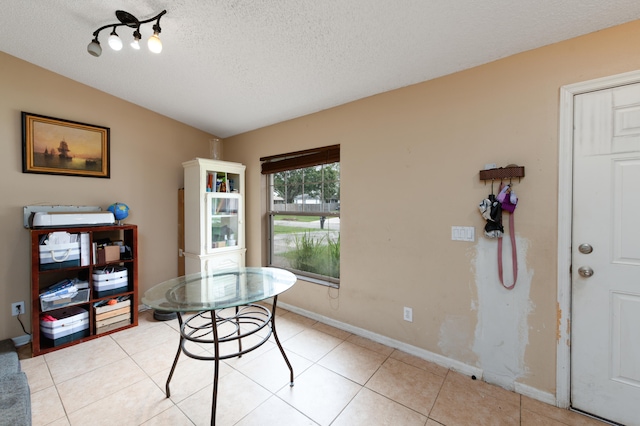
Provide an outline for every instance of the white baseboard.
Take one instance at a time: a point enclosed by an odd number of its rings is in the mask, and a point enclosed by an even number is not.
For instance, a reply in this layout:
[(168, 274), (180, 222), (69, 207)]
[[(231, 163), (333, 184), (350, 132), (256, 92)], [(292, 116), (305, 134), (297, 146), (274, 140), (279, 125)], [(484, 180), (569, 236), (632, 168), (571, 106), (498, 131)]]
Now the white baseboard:
[[(479, 368), (449, 358), (396, 340), (388, 337), (323, 316), (285, 303), (279, 303), (278, 306), (290, 311), (334, 327), (402, 351), (426, 360), (468, 376), (474, 376), (479, 380), (483, 380), (483, 370)], [(556, 400), (555, 395), (551, 394), (521, 383), (515, 382), (512, 387), (516, 393), (527, 396), (533, 399), (552, 405), (556, 406)]]
[(555, 395), (552, 394), (515, 381), (514, 385), (514, 389), (516, 393), (523, 395), (542, 402), (555, 406), (556, 404), (556, 400)]
[(426, 360), (468, 376), (475, 376), (478, 381), (482, 379), (483, 373), (482, 369), (431, 352), (385, 336), (329, 318), (285, 303), (279, 303), (278, 306), (290, 311), (334, 327), (371, 340), (402, 351)]
[[(291, 305), (281, 302), (277, 306), (292, 312), (315, 320), (331, 326), (371, 340), (378, 343), (394, 348), (449, 369), (453, 370), (461, 374), (469, 376), (474, 376), (479, 380), (483, 380), (483, 370), (479, 368), (464, 363), (408, 344), (343, 322)], [(554, 395), (521, 383), (515, 382), (513, 385), (516, 393), (527, 396), (533, 399), (552, 405), (556, 405), (556, 400)], [(141, 304), (138, 308), (140, 312), (150, 309), (146, 306)]]

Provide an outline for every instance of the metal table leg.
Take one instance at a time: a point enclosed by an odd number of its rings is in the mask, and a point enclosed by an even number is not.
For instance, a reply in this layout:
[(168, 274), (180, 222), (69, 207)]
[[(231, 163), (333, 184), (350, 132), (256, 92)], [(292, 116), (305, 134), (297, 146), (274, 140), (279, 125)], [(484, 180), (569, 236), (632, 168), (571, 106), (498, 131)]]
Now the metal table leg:
[(215, 426), (216, 417), (217, 397), (218, 390), (219, 368), (220, 357), (219, 354), (219, 342), (217, 326), (217, 322), (216, 318), (215, 311), (211, 311), (211, 317), (213, 337), (213, 341), (215, 353), (214, 360), (214, 375), (213, 388), (212, 401), (211, 422), (211, 426)]
[(274, 338), (281, 353), (290, 371), (290, 387), (294, 386), (294, 374), (292, 366), (280, 342), (277, 334), (275, 321), (276, 315), (277, 296), (274, 296), (273, 301), (271, 323), (271, 328)]
[[(180, 339), (176, 355), (165, 386), (166, 392), (166, 397), (169, 398), (170, 396), (170, 389), (169, 385), (175, 370), (180, 355), (182, 351), (182, 347), (184, 338), (181, 332), (180, 334)], [(177, 316), (180, 328), (181, 329), (183, 324), (182, 317), (181, 313), (177, 312)]]
[[(182, 313), (178, 313), (178, 319), (180, 327), (180, 340), (178, 349), (166, 383), (166, 395), (170, 398), (170, 390), (169, 385), (176, 368), (181, 352), (194, 359), (214, 361), (214, 369), (211, 420), (211, 426), (215, 425), (216, 417), (220, 360), (238, 357), (255, 349), (267, 342), (272, 334), (281, 353), (290, 371), (290, 386), (294, 386), (294, 374), (292, 366), (277, 335), (275, 321), (275, 313), (277, 306), (277, 296), (274, 296), (271, 312), (266, 306), (252, 304), (235, 307), (235, 314), (228, 317), (223, 316), (215, 311), (202, 311), (183, 322)], [(190, 352), (185, 346), (188, 341), (203, 344), (213, 344), (214, 356), (206, 356)], [(265, 337), (248, 348), (243, 349), (241, 338), (253, 335), (263, 329), (268, 330)], [(220, 344), (234, 341), (238, 340), (238, 352), (224, 355), (220, 355)], [(220, 334), (218, 327), (224, 324), (234, 324), (236, 328), (233, 332)], [(195, 320), (207, 319), (209, 323), (202, 323)]]

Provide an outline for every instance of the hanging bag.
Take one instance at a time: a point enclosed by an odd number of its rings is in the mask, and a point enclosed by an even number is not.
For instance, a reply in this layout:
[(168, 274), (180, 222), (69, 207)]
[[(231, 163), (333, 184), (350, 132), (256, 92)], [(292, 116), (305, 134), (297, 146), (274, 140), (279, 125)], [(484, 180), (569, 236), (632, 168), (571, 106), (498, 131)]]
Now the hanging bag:
[(512, 252), (513, 278), (513, 283), (509, 286), (505, 285), (503, 275), (502, 236), (499, 237), (498, 242), (498, 269), (500, 282), (508, 291), (514, 288), (517, 281), (518, 272), (517, 261), (517, 251), (515, 235), (514, 213), (518, 199), (510, 184), (503, 186), (501, 185), (500, 194), (496, 197), (500, 202), (502, 209), (510, 213), (509, 216), (509, 230)]

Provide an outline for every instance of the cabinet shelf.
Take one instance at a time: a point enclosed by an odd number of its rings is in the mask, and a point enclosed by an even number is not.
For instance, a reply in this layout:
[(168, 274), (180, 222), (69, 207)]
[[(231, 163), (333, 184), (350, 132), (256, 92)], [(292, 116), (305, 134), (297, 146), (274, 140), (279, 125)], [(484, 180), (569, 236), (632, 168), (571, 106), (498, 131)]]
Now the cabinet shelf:
[(133, 259), (122, 259), (120, 260), (112, 261), (104, 263), (98, 263), (90, 265), (76, 266), (64, 268), (56, 269), (39, 269), (38, 273), (43, 275), (48, 274), (56, 273), (62, 271), (87, 270), (105, 267), (127, 263), (134, 263)]
[(97, 263), (93, 265), (91, 265), (93, 269), (97, 269), (105, 267), (124, 264), (128, 263), (132, 263), (134, 261), (131, 259), (120, 259), (122, 260), (108, 261), (110, 262), (101, 263)]
[[(118, 331), (136, 326), (138, 322), (138, 310), (137, 225), (113, 225), (111, 226), (70, 227), (31, 229), (31, 297), (32, 351), (35, 356), (94, 339)], [(86, 234), (80, 240), (86, 247), (79, 249), (85, 254), (77, 263), (88, 263), (80, 266), (76, 265), (58, 268), (41, 270), (40, 255), (40, 247), (42, 239), (52, 232), (66, 232), (70, 234)], [(88, 283), (88, 299), (75, 303), (68, 303), (43, 311), (39, 294), (62, 280), (75, 280)], [(128, 301), (129, 310), (124, 309), (118, 318), (119, 321), (110, 326), (98, 325), (95, 304), (106, 300), (115, 299)], [(106, 262), (95, 263), (95, 251), (91, 249), (95, 241), (120, 241), (129, 249), (126, 259), (118, 259)], [(100, 281), (94, 278), (94, 271), (111, 266), (120, 266), (126, 285), (98, 292), (96, 287)], [(59, 256), (58, 261), (67, 256), (63, 256)], [(41, 325), (41, 319), (46, 322)]]

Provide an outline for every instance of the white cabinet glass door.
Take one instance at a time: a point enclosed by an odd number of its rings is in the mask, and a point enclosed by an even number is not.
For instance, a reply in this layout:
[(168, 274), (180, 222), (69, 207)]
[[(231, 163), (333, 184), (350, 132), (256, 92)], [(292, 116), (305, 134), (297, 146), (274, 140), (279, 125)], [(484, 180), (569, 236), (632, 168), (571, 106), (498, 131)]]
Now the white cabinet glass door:
[(242, 226), (240, 222), (240, 214), (242, 207), (242, 200), (239, 194), (235, 193), (207, 193), (207, 235), (206, 250), (207, 254), (211, 254), (224, 251), (228, 249), (236, 249), (241, 238)]

